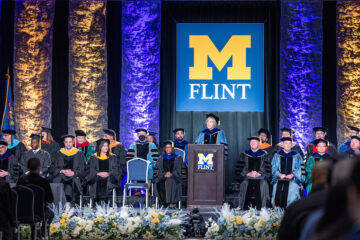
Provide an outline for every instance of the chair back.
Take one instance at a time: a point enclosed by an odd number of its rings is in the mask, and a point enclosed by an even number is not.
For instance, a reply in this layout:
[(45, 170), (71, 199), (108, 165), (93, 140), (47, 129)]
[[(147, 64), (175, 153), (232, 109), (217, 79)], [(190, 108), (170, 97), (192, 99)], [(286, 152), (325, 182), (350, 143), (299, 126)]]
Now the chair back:
[(177, 148), (174, 148), (175, 154), (181, 156), (184, 163), (185, 159), (185, 151), (181, 149)]
[(35, 223), (34, 218), (34, 192), (30, 188), (23, 186), (17, 186), (12, 189), (16, 191), (18, 198), (17, 217), (19, 222), (26, 222)]
[(44, 220), (45, 218), (45, 191), (42, 187), (35, 185), (31, 184), (25, 185), (32, 190), (33, 190), (34, 194), (34, 217), (40, 220)]
[(147, 181), (148, 177), (148, 168), (149, 164), (148, 161), (145, 160), (140, 158), (136, 158), (129, 160), (127, 163), (127, 181), (128, 183), (134, 181)]
[(11, 196), (12, 202), (11, 206), (12, 210), (11, 208), (12, 215), (14, 218), (15, 223), (17, 223), (17, 216), (18, 200), (18, 195), (16, 191), (12, 189), (11, 190)]

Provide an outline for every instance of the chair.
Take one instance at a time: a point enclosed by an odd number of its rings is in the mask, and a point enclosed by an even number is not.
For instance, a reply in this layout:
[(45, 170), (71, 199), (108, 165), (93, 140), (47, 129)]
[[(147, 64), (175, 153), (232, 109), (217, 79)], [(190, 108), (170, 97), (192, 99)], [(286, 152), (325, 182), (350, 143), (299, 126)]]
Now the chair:
[[(131, 196), (131, 189), (132, 189), (145, 188), (146, 192), (146, 209), (148, 206), (148, 186), (147, 182), (148, 178), (148, 174), (149, 162), (143, 159), (139, 158), (135, 158), (130, 160), (127, 162), (127, 182), (124, 186), (123, 195), (123, 207), (125, 206), (126, 196), (126, 191), (128, 187), (130, 189), (130, 193), (129, 193)], [(141, 182), (138, 181), (143, 181)]]
[(184, 163), (185, 161), (185, 151), (181, 149), (177, 148), (174, 148), (175, 154), (181, 156), (183, 160)]
[[(47, 223), (45, 216), (45, 191), (42, 187), (35, 185), (31, 184), (27, 184), (26, 187), (30, 188), (34, 193), (34, 217), (40, 220), (40, 225), (44, 224), (45, 234), (48, 232)], [(40, 234), (42, 229), (40, 227)]]
[(37, 227), (38, 229), (40, 223), (40, 219), (35, 218), (34, 211), (34, 193), (32, 189), (28, 187), (22, 186), (17, 186), (12, 189), (17, 192), (18, 198), (17, 217), (20, 224), (27, 224), (31, 226), (31, 227), (35, 229), (33, 237), (35, 240), (37, 237)]
[(11, 208), (13, 217), (14, 215), (15, 232), (17, 239), (20, 239), (21, 233), (20, 223), (19, 222), (17, 217), (18, 199), (18, 195), (16, 191), (12, 189), (11, 190), (11, 198), (13, 202), (12, 206), (11, 204), (12, 210)]

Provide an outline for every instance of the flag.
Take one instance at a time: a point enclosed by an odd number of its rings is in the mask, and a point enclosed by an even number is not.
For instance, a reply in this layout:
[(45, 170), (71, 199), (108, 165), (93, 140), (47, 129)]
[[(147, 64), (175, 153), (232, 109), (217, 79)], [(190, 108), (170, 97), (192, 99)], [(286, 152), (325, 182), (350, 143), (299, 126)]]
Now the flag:
[(15, 125), (13, 113), (13, 101), (11, 87), (9, 71), (8, 69), (8, 73), (6, 75), (6, 80), (7, 82), (5, 92), (6, 97), (5, 100), (5, 105), (2, 119), (1, 126), (1, 131), (6, 129), (10, 129), (15, 130)]

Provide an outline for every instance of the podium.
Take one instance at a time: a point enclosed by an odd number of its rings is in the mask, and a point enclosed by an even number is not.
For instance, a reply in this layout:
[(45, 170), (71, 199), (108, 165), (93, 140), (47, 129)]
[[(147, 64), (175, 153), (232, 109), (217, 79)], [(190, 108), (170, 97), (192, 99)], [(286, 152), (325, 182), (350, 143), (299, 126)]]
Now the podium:
[(217, 207), (222, 207), (225, 193), (224, 188), (224, 149), (223, 145), (211, 144), (189, 144), (188, 147), (188, 194), (187, 205), (189, 209), (197, 208), (201, 209), (205, 209)]

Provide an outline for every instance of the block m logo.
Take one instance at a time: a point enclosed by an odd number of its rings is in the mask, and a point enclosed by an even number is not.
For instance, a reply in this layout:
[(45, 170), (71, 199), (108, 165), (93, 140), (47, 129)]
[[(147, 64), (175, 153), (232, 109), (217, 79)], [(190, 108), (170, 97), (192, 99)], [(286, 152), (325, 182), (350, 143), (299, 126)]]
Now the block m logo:
[(233, 35), (220, 52), (218, 50), (208, 35), (189, 35), (189, 47), (194, 49), (194, 66), (189, 68), (189, 79), (208, 80), (212, 80), (213, 76), (212, 67), (208, 67), (208, 57), (210, 58), (218, 70), (221, 71), (225, 65), (230, 59), (232, 57), (233, 66), (227, 68), (227, 80), (251, 80), (251, 68), (246, 66), (246, 49), (251, 47), (251, 35)]
[(198, 165), (213, 165), (213, 153), (206, 154), (200, 153), (198, 155)]

